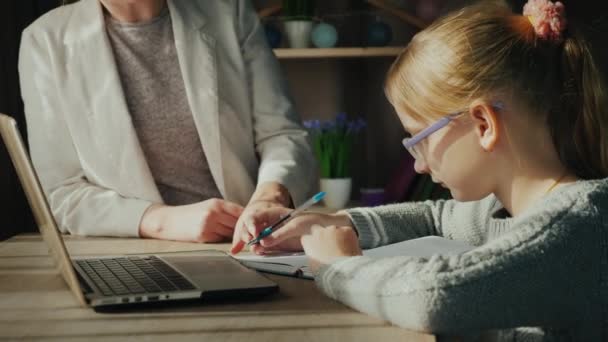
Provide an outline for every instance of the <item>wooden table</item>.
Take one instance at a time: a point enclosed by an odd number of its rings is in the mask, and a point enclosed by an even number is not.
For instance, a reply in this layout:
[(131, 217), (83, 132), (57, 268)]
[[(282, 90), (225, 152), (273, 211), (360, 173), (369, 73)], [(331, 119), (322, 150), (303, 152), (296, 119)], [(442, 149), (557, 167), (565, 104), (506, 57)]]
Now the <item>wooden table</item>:
[[(322, 295), (312, 281), (279, 276), (269, 276), (280, 285), (280, 293), (255, 302), (211, 304), (199, 303), (184, 305), (140, 309), (117, 313), (96, 313), (92, 309), (80, 307), (55, 268), (47, 252), (46, 246), (38, 235), (21, 235), (0, 243), (0, 339), (39, 339), (65, 341), (76, 340), (122, 340), (171, 341), (180, 340), (215, 341), (438, 341), (435, 336), (409, 331), (357, 312)], [(84, 255), (134, 253), (152, 253), (209, 249), (228, 250), (228, 244), (205, 245), (152, 240), (108, 238), (89, 238), (65, 236), (67, 247), (72, 255)]]

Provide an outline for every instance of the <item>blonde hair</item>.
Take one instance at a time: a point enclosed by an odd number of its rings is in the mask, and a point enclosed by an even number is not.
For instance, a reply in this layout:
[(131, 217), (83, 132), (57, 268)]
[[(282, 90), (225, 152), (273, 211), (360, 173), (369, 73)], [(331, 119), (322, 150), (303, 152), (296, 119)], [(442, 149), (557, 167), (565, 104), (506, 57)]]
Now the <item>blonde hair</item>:
[(562, 163), (579, 177), (585, 179), (608, 177), (608, 94), (593, 56), (589, 43), (572, 18), (568, 17), (568, 27), (561, 42), (543, 40), (537, 37), (530, 21), (522, 15), (513, 13), (502, 1), (485, 1), (450, 14), (416, 35), (390, 68), (385, 85), (385, 92), (392, 105), (416, 119), (436, 118), (441, 114), (468, 107), (472, 98), (487, 98), (499, 93), (510, 94), (536, 115), (537, 122), (545, 122), (549, 127), (555, 148)]

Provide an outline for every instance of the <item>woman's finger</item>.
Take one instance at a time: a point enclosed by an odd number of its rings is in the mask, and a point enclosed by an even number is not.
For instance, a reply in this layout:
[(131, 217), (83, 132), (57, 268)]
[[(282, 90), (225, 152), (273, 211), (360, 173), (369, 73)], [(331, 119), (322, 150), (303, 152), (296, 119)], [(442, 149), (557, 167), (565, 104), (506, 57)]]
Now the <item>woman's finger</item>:
[(234, 231), (233, 227), (224, 225), (222, 224), (217, 224), (213, 227), (212, 232), (219, 235), (223, 237), (231, 238), (233, 235)]
[(238, 218), (228, 214), (219, 212), (220, 213), (214, 213), (214, 218), (215, 222), (228, 227), (235, 228), (238, 221)]
[(276, 245), (287, 239), (300, 235), (299, 231), (298, 231), (296, 222), (288, 222), (284, 225), (274, 230), (274, 232), (265, 238), (261, 240), (260, 244), (265, 247), (271, 247)]
[(219, 201), (222, 212), (231, 216), (237, 219), (240, 217), (244, 210), (245, 209), (241, 206), (237, 204), (228, 201), (222, 200)]

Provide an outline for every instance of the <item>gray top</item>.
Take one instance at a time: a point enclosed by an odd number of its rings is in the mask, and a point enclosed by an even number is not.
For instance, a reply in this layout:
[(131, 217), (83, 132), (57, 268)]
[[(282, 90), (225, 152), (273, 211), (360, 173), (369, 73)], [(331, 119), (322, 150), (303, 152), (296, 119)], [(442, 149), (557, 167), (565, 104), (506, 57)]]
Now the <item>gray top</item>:
[(484, 340), (533, 341), (608, 341), (608, 179), (580, 181), (560, 187), (514, 218), (509, 217), (495, 196), (491, 196), (480, 201), (464, 203), (452, 200), (444, 201), (397, 204), (374, 208), (353, 209), (348, 212), (358, 231), (360, 244), (364, 249), (429, 235), (436, 235), (466, 242), (478, 247), (460, 255), (447, 256), (437, 255), (429, 258), (401, 257), (374, 259), (362, 256), (341, 259), (321, 269), (316, 278), (317, 284), (327, 295), (363, 312), (380, 317), (407, 328), (438, 333), (461, 334), (471, 338), (481, 331), (485, 331)]
[(106, 14), (106, 28), (113, 51), (128, 107), (144, 154), (161, 195), (166, 203), (172, 205), (190, 204), (211, 198), (222, 198), (211, 174), (193, 118), (187, 97), (176, 50), (170, 14), (167, 6), (159, 16), (149, 21), (136, 23), (120, 23)]

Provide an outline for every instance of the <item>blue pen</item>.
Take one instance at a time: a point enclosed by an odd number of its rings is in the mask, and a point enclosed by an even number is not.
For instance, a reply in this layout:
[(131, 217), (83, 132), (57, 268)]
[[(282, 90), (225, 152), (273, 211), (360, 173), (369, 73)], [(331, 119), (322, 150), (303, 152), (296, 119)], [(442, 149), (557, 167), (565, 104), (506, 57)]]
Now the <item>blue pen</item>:
[(247, 243), (247, 247), (257, 243), (261, 240), (269, 235), (279, 226), (291, 218), (303, 211), (307, 209), (314, 204), (319, 202), (325, 195), (325, 192), (319, 192), (311, 198), (295, 209), (288, 214), (282, 217), (277, 221), (271, 225), (265, 228), (258, 236)]

